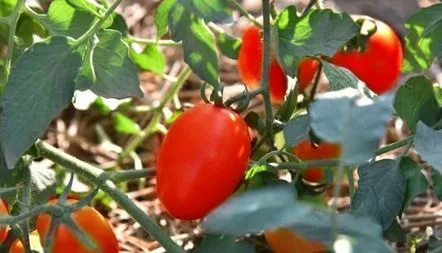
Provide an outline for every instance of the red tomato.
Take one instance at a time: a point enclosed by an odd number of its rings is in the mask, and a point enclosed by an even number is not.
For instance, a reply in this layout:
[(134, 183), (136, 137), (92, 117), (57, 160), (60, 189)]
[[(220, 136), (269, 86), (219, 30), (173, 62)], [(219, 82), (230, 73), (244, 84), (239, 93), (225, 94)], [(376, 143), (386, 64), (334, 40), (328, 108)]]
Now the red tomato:
[(199, 104), (180, 115), (171, 126), (160, 149), (157, 164), (157, 188), (158, 196), (163, 205), (170, 215), (182, 220), (192, 220), (202, 218), (228, 198), (234, 191), (243, 178), (251, 152), (250, 139), (247, 125), (239, 115), (227, 109), (208, 104)]
[[(364, 16), (364, 18), (370, 20), (376, 24), (377, 28), (376, 32), (369, 38), (364, 52), (353, 50), (346, 52), (340, 51), (330, 60), (333, 64), (347, 68), (351, 71), (361, 80), (366, 83), (367, 87), (374, 91), (375, 93), (380, 94), (384, 93), (392, 89), (395, 85), (400, 74), (403, 57), (403, 51), (400, 39), (396, 34), (393, 29), (383, 22)], [(354, 16), (355, 19), (361, 16)]]
[[(4, 216), (8, 215), (8, 208), (7, 204), (4, 200), (0, 199), (0, 216)], [(6, 226), (1, 226), (0, 229), (0, 243), (2, 243), (6, 238), (8, 234), (8, 227)]]
[[(260, 83), (263, 65), (262, 63), (263, 53), (263, 46), (261, 40), (261, 29), (255, 26), (251, 26), (244, 31), (242, 38), (242, 43), (239, 54), (237, 65), (241, 79), (249, 88), (255, 88), (259, 87)], [(272, 56), (269, 74), (269, 86), (272, 102), (277, 103), (281, 103), (284, 99), (287, 88), (287, 78), (282, 68), (275, 58)]]
[[(314, 145), (310, 140), (304, 140), (297, 145), (293, 148), (292, 153), (302, 160), (315, 160), (334, 159), (340, 156), (341, 150), (339, 145), (335, 144), (322, 142), (318, 145)], [(303, 174), (304, 179), (310, 182), (316, 183), (320, 183), (324, 182), (325, 178), (325, 174), (323, 168), (308, 168)]]
[(263, 233), (269, 245), (275, 253), (322, 253), (327, 251), (327, 248), (323, 243), (306, 240), (298, 235), (295, 231), (287, 228), (277, 228), (279, 229), (268, 230)]
[[(51, 253), (80, 253), (119, 253), (119, 246), (116, 237), (106, 219), (97, 211), (91, 207), (86, 206), (81, 209), (73, 213), (72, 214), (72, 218), (77, 225), (91, 238), (98, 248), (98, 250), (92, 250), (86, 247), (76, 236), (67, 225), (61, 224), (57, 227)], [(39, 234), (42, 245), (43, 245), (51, 223), (51, 216), (44, 213), (37, 216), (36, 227)], [(75, 200), (68, 200), (69, 204), (77, 201)], [(57, 200), (53, 200), (48, 203), (54, 204)]]
[(304, 58), (300, 63), (298, 67), (297, 80), (298, 80), (299, 90), (300, 92), (304, 92), (304, 91), (312, 82), (318, 69), (319, 63), (318, 61), (310, 58)]
[(24, 247), (21, 241), (17, 239), (16, 239), (11, 246), (9, 250), (9, 253), (25, 253)]

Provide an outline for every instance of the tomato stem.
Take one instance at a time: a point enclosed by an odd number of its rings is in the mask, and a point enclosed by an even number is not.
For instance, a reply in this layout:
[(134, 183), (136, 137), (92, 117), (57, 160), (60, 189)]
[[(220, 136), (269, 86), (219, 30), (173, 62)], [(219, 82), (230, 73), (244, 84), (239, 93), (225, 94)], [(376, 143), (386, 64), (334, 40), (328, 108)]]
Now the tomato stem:
[[(106, 193), (130, 215), (133, 219), (139, 223), (144, 230), (150, 234), (164, 247), (167, 252), (174, 253), (182, 253), (184, 252), (169, 236), (164, 230), (149, 217), (145, 213), (145, 212), (132, 202), (127, 196), (127, 195), (115, 186), (114, 182), (107, 180), (103, 183), (100, 176), (106, 172), (102, 170), (61, 151), (54, 147), (40, 140), (39, 140), (34, 144), (38, 150), (40, 155), (55, 162), (68, 169), (87, 180), (89, 182), (97, 185), (102, 191)], [(0, 217), (0, 223), (1, 225), (4, 218)], [(49, 205), (49, 208), (53, 208), (58, 206)], [(45, 205), (41, 207), (48, 207)]]
[(0, 77), (0, 96), (2, 95), (8, 81), (13, 53), (14, 45), (14, 39), (18, 21), (24, 8), (25, 4), (25, 0), (18, 0), (12, 12), (9, 16), (3, 17), (1, 23), (5, 23), (9, 26), (8, 32), (8, 36), (7, 53), (6, 57), (4, 61), (3, 72)]
[(151, 175), (153, 176), (155, 172), (155, 169), (149, 168), (145, 168), (147, 169), (135, 170), (125, 170), (113, 172), (110, 178), (113, 182), (117, 184), (125, 181), (134, 180), (142, 178), (147, 178), (145, 177)]
[(251, 22), (255, 25), (261, 28), (263, 27), (252, 15), (245, 10), (241, 4), (240, 4), (235, 0), (229, 0), (229, 1), (233, 6), (235, 9), (239, 11), (241, 15), (245, 17)]
[[(20, 204), (20, 212), (25, 213), (29, 211), (31, 204), (31, 191), (32, 187), (31, 176), (30, 170), (28, 166), (25, 166), (23, 175), (24, 179), (24, 184), (23, 191)], [(25, 247), (25, 252), (31, 252), (30, 241), (29, 237), (30, 231), (29, 220), (28, 218), (23, 220), (20, 224), (21, 229), (22, 229), (23, 238), (22, 238), (24, 249)]]
[(317, 4), (318, 0), (310, 0), (309, 2), (304, 9), (302, 13), (302, 17), (303, 16), (309, 13), (309, 12), (312, 8), (314, 6)]
[(162, 100), (159, 106), (155, 110), (153, 115), (148, 125), (142, 130), (140, 134), (134, 137), (129, 143), (124, 150), (120, 155), (121, 160), (122, 159), (128, 156), (139, 147), (143, 141), (157, 130), (157, 126), (160, 121), (162, 116), (162, 112), (164, 108), (170, 101), (176, 93), (178, 93), (191, 73), (190, 67), (186, 65), (178, 76), (176, 81), (172, 84)]
[(376, 156), (383, 154), (401, 147), (407, 145), (412, 145), (409, 143), (413, 143), (414, 139), (414, 135), (411, 135), (411, 136), (393, 143), (387, 145), (379, 149), (375, 152)]
[(89, 39), (92, 36), (100, 29), (102, 25), (106, 20), (114, 11), (118, 6), (120, 4), (121, 0), (115, 0), (109, 8), (105, 13), (102, 18), (101, 18), (94, 24), (93, 24), (91, 28), (80, 37), (77, 39), (75, 43), (77, 46), (83, 43)]
[(181, 42), (176, 42), (172, 40), (164, 40), (148, 39), (140, 38), (132, 36), (127, 36), (129, 37), (125, 40), (131, 43), (148, 44), (150, 44), (160, 46), (178, 46), (182, 44)]
[(312, 89), (311, 91), (310, 102), (314, 100), (314, 97), (316, 93), (318, 86), (322, 71), (323, 67), (323, 65), (321, 61), (319, 61), (319, 65), (316, 74)]
[(263, 48), (264, 53), (263, 56), (263, 69), (262, 73), (261, 84), (262, 94), (264, 98), (265, 111), (266, 117), (266, 127), (267, 137), (273, 144), (273, 130), (272, 126), (273, 122), (273, 115), (271, 102), (269, 88), (269, 78), (270, 64), (271, 40), (270, 42), (271, 37), (270, 14), (270, 5), (269, 0), (262, 0), (263, 16), (264, 24), (263, 31), (264, 31), (263, 35), (264, 39)]
[(247, 91), (235, 96), (228, 98), (224, 103), (226, 107), (228, 107), (235, 103), (243, 100), (249, 97), (252, 98), (262, 93), (262, 91), (261, 87), (258, 88), (249, 92), (247, 92)]

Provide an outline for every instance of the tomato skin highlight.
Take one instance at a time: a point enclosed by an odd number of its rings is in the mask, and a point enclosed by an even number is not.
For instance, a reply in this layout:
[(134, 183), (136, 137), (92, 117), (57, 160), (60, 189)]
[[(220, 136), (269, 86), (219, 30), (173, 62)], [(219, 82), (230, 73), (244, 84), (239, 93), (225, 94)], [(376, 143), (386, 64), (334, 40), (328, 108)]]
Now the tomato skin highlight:
[(300, 63), (298, 67), (297, 78), (300, 92), (304, 92), (304, 91), (312, 82), (318, 69), (319, 63), (318, 61), (310, 58), (304, 58)]
[[(393, 29), (383, 22), (369, 17), (363, 16), (365, 18), (375, 23), (377, 27), (376, 32), (369, 38), (364, 52), (359, 52), (355, 50), (351, 50), (347, 52), (339, 51), (332, 57), (331, 62), (336, 65), (347, 68), (351, 71), (361, 80), (366, 83), (367, 87), (379, 95), (391, 90), (395, 85), (400, 75), (403, 56), (403, 51), (401, 41)], [(361, 16), (353, 16), (353, 18), (357, 18)]]
[[(0, 216), (4, 216), (8, 215), (8, 206), (6, 202), (2, 199), (0, 199)], [(6, 238), (8, 234), (8, 227), (6, 226), (0, 226), (0, 243), (2, 243)]]
[[(252, 25), (245, 30), (242, 36), (242, 44), (240, 49), (237, 63), (237, 67), (242, 81), (250, 88), (254, 89), (259, 87), (262, 74), (263, 62), (263, 45), (261, 39), (261, 31), (259, 27)], [(280, 65), (273, 55), (270, 62), (269, 79), (269, 88), (272, 102), (277, 104), (283, 102), (288, 86), (288, 81), (285, 73)]]
[[(119, 253), (119, 246), (116, 237), (107, 221), (98, 211), (91, 207), (86, 206), (78, 210), (70, 215), (74, 221), (92, 240), (97, 246), (98, 250), (92, 250), (86, 247), (76, 236), (67, 225), (61, 224), (57, 227), (53, 243), (51, 248), (53, 253), (103, 253)], [(37, 216), (36, 226), (42, 245), (44, 245), (44, 241), (49, 230), (52, 219), (50, 215), (44, 213)], [(53, 200), (48, 203), (55, 204), (57, 200)], [(68, 200), (69, 203), (73, 203), (77, 200)]]
[[(340, 156), (341, 152), (340, 144), (322, 142), (316, 146), (309, 140), (303, 140), (292, 149), (292, 153), (296, 156), (302, 160), (317, 160), (334, 159)], [(323, 183), (325, 180), (325, 174), (322, 168), (313, 167), (305, 170), (303, 174), (304, 179), (310, 182), (317, 183)]]
[(301, 237), (294, 231), (290, 229), (286, 228), (276, 228), (278, 229), (267, 230), (263, 233), (271, 249), (276, 253), (322, 253), (327, 251), (327, 247), (321, 243), (307, 240)]
[(160, 149), (157, 164), (157, 191), (159, 199), (168, 213), (173, 217), (184, 220), (193, 220), (202, 218), (228, 198), (234, 191), (244, 177), (251, 151), (250, 139), (247, 125), (239, 115), (225, 108), (221, 108), (208, 104), (199, 104), (181, 114), (171, 126)]
[(24, 247), (22, 243), (19, 239), (16, 239), (12, 244), (9, 250), (9, 253), (25, 253), (25, 251)]

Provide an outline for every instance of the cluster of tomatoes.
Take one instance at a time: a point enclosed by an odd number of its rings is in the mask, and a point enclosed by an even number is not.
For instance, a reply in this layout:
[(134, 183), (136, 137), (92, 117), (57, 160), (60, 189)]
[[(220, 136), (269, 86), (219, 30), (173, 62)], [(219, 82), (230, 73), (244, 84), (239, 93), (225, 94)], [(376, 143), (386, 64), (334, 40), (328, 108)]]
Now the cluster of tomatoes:
[[(199, 104), (186, 111), (171, 125), (160, 150), (157, 163), (157, 190), (158, 196), (164, 207), (171, 216), (184, 220), (192, 220), (204, 218), (207, 214), (227, 199), (237, 188), (243, 179), (248, 166), (251, 153), (251, 143), (248, 127), (240, 115), (228, 109), (209, 104)], [(327, 60), (334, 64), (348, 69), (377, 94), (385, 93), (393, 88), (400, 74), (402, 59), (402, 47), (400, 39), (389, 26), (380, 21), (365, 17), (375, 25), (376, 31), (368, 36), (363, 50), (345, 47)], [(261, 83), (263, 47), (260, 27), (252, 26), (246, 29), (242, 37), (242, 45), (239, 52), (238, 68), (242, 81), (251, 89), (258, 88)], [(304, 240), (290, 229), (280, 228), (280, 229), (265, 231), (265, 236), (269, 244), (277, 253), (314, 252), (322, 252), (326, 250), (323, 244)], [(341, 150), (338, 144), (320, 142), (316, 143), (306, 138), (292, 149), (292, 153), (302, 160), (336, 159), (340, 156)], [(269, 75), (269, 88), (272, 102), (279, 103), (284, 101), (287, 90), (288, 79), (277, 59), (272, 52)], [(297, 84), (301, 92), (305, 91), (318, 73), (319, 58), (304, 58), (298, 67)], [(324, 168), (308, 168), (302, 172), (303, 179), (309, 183), (321, 184), (325, 182)]]
[[(68, 226), (63, 223), (59, 224), (55, 232), (51, 246), (51, 252), (56, 253), (93, 253), (97, 252), (106, 253), (119, 253), (119, 245), (115, 235), (112, 229), (105, 218), (95, 209), (91, 207), (85, 206), (71, 214), (71, 218), (78, 227), (85, 235), (89, 237), (96, 247), (95, 250), (88, 248), (74, 233)], [(43, 213), (37, 216), (36, 223), (36, 227), (42, 246), (43, 244), (51, 225), (51, 215)], [(24, 247), (21, 241), (17, 239), (11, 245), (8, 253), (24, 253), (25, 251)], [(4, 201), (0, 201), (0, 215), (8, 215), (8, 206)], [(0, 243), (2, 243), (6, 238), (8, 234), (8, 228), (3, 226), (0, 230)], [(72, 199), (68, 199), (67, 202), (72, 204), (78, 200)], [(50, 204), (56, 204), (56, 199), (49, 201)]]

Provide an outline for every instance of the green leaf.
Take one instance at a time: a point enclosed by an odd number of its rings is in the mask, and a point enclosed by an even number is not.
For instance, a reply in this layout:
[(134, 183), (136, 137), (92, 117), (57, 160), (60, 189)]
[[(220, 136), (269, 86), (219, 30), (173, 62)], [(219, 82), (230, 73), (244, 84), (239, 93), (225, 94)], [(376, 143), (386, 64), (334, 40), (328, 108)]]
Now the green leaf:
[[(331, 232), (331, 212), (315, 205), (296, 200), (296, 194), (292, 185), (280, 185), (276, 186), (269, 186), (256, 190), (249, 191), (230, 199), (216, 209), (208, 215), (202, 226), (210, 232), (218, 233), (228, 235), (240, 236), (250, 233), (257, 233), (267, 229), (282, 227), (290, 227), (303, 237), (309, 240), (321, 241), (327, 244), (331, 245), (333, 241), (333, 236)], [(384, 243), (381, 237), (382, 231), (380, 226), (376, 223), (368, 219), (361, 217), (357, 217), (347, 214), (337, 214), (337, 220), (338, 224), (337, 231), (340, 235), (350, 236), (356, 247), (365, 250), (357, 252), (390, 252)], [(358, 247), (358, 244), (364, 244), (365, 247)], [(373, 245), (377, 250), (373, 251)]]
[(436, 4), (429, 7), (420, 9), (417, 13), (409, 18), (406, 22), (405, 26), (408, 32), (405, 38), (405, 42), (406, 46), (405, 51), (405, 56), (403, 68), (403, 72), (422, 72), (428, 69), (431, 65), (434, 58), (442, 56), (442, 4)]
[(427, 126), (422, 122), (418, 122), (415, 137), (415, 146), (416, 150), (421, 156), (421, 158), (441, 173), (442, 173), (442, 159), (440, 159), (442, 152), (442, 130), (437, 131)]
[(440, 172), (434, 169), (432, 169), (431, 177), (433, 184), (433, 188), (436, 195), (439, 200), (442, 200), (442, 176)]
[(50, 4), (45, 24), (48, 25), (53, 34), (54, 35), (58, 35), (69, 36), (75, 38), (77, 38), (84, 34), (92, 25), (96, 20), (94, 16), (87, 12), (79, 10), (77, 10), (66, 2), (65, 0), (55, 0)]
[(423, 114), (437, 117), (436, 122), (437, 122), (439, 114), (439, 106), (434, 93), (432, 82), (424, 76), (417, 76), (411, 78), (403, 85), (399, 89), (396, 94), (394, 105), (395, 108), (400, 117), (404, 120), (412, 131), (415, 131), (417, 122), (422, 119)]
[(24, 45), (21, 47), (25, 48), (29, 47), (33, 44), (34, 40), (33, 35), (37, 35), (42, 38), (44, 38), (48, 36), (48, 32), (43, 25), (42, 25), (29, 16), (25, 14), (22, 14), (17, 25), (16, 36), (17, 36), (24, 41)]
[[(11, 14), (16, 4), (17, 0), (0, 0), (0, 17), (5, 17)], [(8, 39), (8, 26), (5, 24), (0, 24), (0, 45), (2, 41), (7, 43)]]
[(288, 147), (293, 147), (300, 142), (308, 137), (310, 130), (310, 123), (311, 119), (309, 115), (308, 114), (304, 114), (294, 118), (287, 122), (283, 130), (287, 148)]
[(385, 127), (386, 123), (391, 117), (393, 110), (392, 103), (394, 97), (390, 94), (380, 96), (375, 100), (371, 100), (366, 97), (361, 96), (357, 91), (351, 88), (317, 95), (316, 100), (311, 106), (310, 112), (311, 116), (311, 126), (315, 134), (320, 138), (326, 141), (334, 143), (340, 143), (342, 148), (342, 154), (341, 158), (344, 165), (353, 165), (365, 163), (368, 159), (372, 158), (377, 148), (379, 140), (385, 133)]
[(298, 99), (298, 89), (294, 88), (290, 92), (287, 96), (285, 101), (284, 102), (277, 111), (275, 115), (275, 118), (283, 122), (285, 122), (289, 120), (292, 116), (295, 111), (296, 111)]
[(391, 225), (384, 233), (384, 238), (387, 240), (395, 242), (405, 242), (406, 238), (406, 236), (400, 225), (396, 219), (394, 219)]
[(224, 0), (213, 0), (209, 1), (193, 0), (178, 0), (178, 2), (184, 6), (189, 12), (194, 13), (198, 17), (203, 19), (207, 22), (218, 22), (216, 23), (232, 22), (232, 11), (228, 3), (228, 1)]
[(113, 116), (114, 125), (116, 130), (117, 131), (121, 133), (128, 134), (139, 134), (141, 130), (140, 126), (130, 118), (119, 112), (116, 112)]
[(81, 64), (81, 58), (77, 53), (72, 51), (67, 38), (61, 37), (54, 37), (49, 44), (37, 43), (21, 57), (13, 68), (1, 102), (3, 109), (0, 120), (0, 139), (2, 143), (5, 155), (7, 165), (11, 168), (25, 151), (32, 145), (36, 139), (44, 133), (53, 118), (59, 114), (64, 108), (70, 104), (74, 91), (75, 85), (73, 80), (76, 75)]
[(399, 214), (403, 204), (404, 196), (406, 191), (405, 186), (405, 180), (401, 173), (401, 169), (399, 166), (399, 162), (394, 160), (385, 159), (373, 163), (361, 165), (358, 169), (359, 180), (358, 183), (358, 187), (351, 201), (351, 209), (353, 214), (367, 216), (372, 218), (376, 221), (381, 224), (384, 230), (388, 229), (392, 223), (393, 219)]
[(98, 17), (100, 16), (98, 12), (98, 8), (86, 0), (66, 0), (67, 3), (74, 7), (78, 10), (87, 12), (92, 14)]
[(219, 67), (218, 58), (214, 36), (202, 20), (198, 18), (193, 14), (185, 9), (181, 4), (175, 4), (170, 12), (169, 19), (169, 27), (171, 31), (173, 40), (177, 42), (183, 41), (183, 48), (185, 57), (185, 61), (200, 78), (210, 84), (216, 86), (219, 82)]
[(226, 56), (232, 59), (238, 59), (239, 50), (241, 46), (242, 42), (241, 39), (233, 37), (225, 33), (221, 33), (218, 38), (218, 46), (221, 52)]
[(435, 85), (433, 85), (433, 89), (435, 94), (436, 100), (437, 100), (439, 105), (442, 105), (442, 86), (441, 86), (437, 84)]
[(117, 13), (113, 13), (112, 15), (113, 17), (113, 22), (109, 28), (110, 29), (116, 30), (120, 32), (123, 36), (124, 37), (126, 37), (129, 32), (129, 29), (125, 20), (122, 15), (121, 15)]
[(134, 96), (144, 96), (140, 88), (137, 69), (135, 65), (128, 56), (129, 49), (127, 45), (122, 41), (122, 37), (120, 32), (113, 30), (104, 30), (98, 34), (99, 41), (92, 52), (92, 65), (89, 63), (86, 68), (82, 68), (79, 75), (76, 80), (77, 87), (88, 88), (96, 94), (108, 98), (115, 98), (119, 99)]
[(369, 89), (366, 86), (363, 82), (359, 81), (359, 79), (348, 69), (331, 64), (325, 61), (322, 61), (323, 66), (323, 70), (326, 76), (330, 83), (330, 91), (335, 91), (350, 87), (359, 90), (363, 94), (370, 98), (374, 98), (374, 93)]
[(293, 77), (297, 75), (297, 67), (301, 60), (306, 56), (324, 55), (331, 56), (335, 54), (337, 50), (359, 32), (358, 26), (354, 23), (351, 17), (345, 13), (336, 13), (331, 10), (315, 10), (311, 11), (306, 15), (299, 17), (294, 6), (289, 6), (280, 13), (275, 21), (278, 31), (278, 55), (286, 73)]
[(430, 236), (429, 241), (429, 245), (428, 243), (429, 249), (429, 253), (438, 253), (442, 252), (442, 241), (438, 238), (434, 236)]
[(163, 35), (167, 33), (168, 29), (168, 18), (170, 10), (176, 3), (176, 0), (163, 0), (158, 7), (155, 14), (155, 21), (157, 32), (157, 38), (161, 38)]
[(422, 173), (421, 169), (415, 161), (408, 157), (402, 157), (399, 166), (401, 170), (402, 174), (406, 181), (406, 188), (405, 197), (403, 205), (401, 209), (401, 213), (404, 213), (408, 207), (413, 201), (417, 196), (425, 192), (429, 188), (429, 184), (426, 178)]
[(163, 54), (156, 45), (152, 44), (148, 44), (140, 54), (136, 53), (134, 50), (130, 50), (130, 55), (131, 57), (140, 69), (145, 70), (149, 70), (155, 73), (159, 74), (163, 74), (166, 66), (166, 60)]
[(237, 241), (234, 237), (228, 236), (214, 235), (210, 234), (204, 238), (201, 242), (191, 253), (205, 253), (209, 252), (214, 253), (252, 253), (256, 252), (253, 244), (246, 241)]

